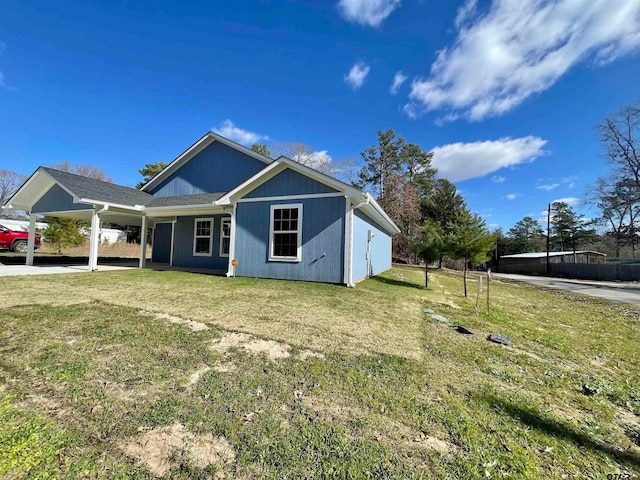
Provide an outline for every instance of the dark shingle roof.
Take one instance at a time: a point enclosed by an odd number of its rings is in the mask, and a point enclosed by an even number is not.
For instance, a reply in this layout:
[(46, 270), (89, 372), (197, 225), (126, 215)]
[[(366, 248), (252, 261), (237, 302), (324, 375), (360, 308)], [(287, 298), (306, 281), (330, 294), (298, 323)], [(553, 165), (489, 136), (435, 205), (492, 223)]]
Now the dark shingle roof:
[(140, 190), (82, 176), (46, 167), (40, 167), (47, 173), (77, 197), (103, 202), (130, 206), (141, 205), (148, 207), (161, 207), (182, 206), (211, 204), (223, 196), (226, 192), (211, 193), (165, 197), (155, 197)]
[(128, 206), (143, 205), (147, 204), (155, 198), (152, 195), (133, 188), (123, 186), (112, 183), (94, 179), (46, 167), (39, 167), (79, 198), (83, 198), (110, 203), (128, 205)]
[(159, 197), (153, 198), (153, 200), (145, 205), (147, 207), (183, 206), (211, 204), (223, 196), (226, 192), (218, 192), (216, 193), (211, 193), (187, 195), (167, 197)]

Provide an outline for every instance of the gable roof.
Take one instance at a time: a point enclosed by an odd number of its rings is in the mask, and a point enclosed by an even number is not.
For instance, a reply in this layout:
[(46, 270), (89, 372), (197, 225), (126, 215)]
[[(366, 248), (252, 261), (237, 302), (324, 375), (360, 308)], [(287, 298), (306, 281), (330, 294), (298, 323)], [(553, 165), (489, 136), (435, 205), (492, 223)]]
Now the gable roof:
[(241, 198), (245, 195), (286, 169), (289, 168), (337, 190), (345, 193), (346, 196), (353, 197), (364, 194), (361, 190), (337, 179), (298, 162), (287, 157), (281, 156), (270, 164), (236, 187), (227, 193), (216, 202), (219, 205), (229, 204), (232, 199)]
[(23, 184), (6, 203), (7, 206), (20, 209), (29, 210), (45, 192), (55, 184), (59, 186), (73, 197), (74, 202), (79, 203), (108, 205), (132, 209), (150, 202), (154, 197), (137, 189), (120, 185), (46, 167), (39, 167)]
[(159, 173), (141, 187), (141, 191), (145, 192), (159, 184), (193, 158), (213, 142), (217, 141), (260, 161), (268, 165), (272, 163), (273, 159), (252, 150), (246, 147), (213, 132), (209, 131), (175, 159)]
[(46, 167), (40, 167), (40, 169), (47, 173), (73, 196), (79, 199), (87, 199), (94, 200), (98, 203), (102, 203), (132, 205), (145, 205), (155, 198), (151, 195), (137, 189), (99, 180)]
[(400, 233), (400, 230), (377, 202), (373, 198), (371, 194), (298, 162), (282, 155), (272, 163), (238, 186), (221, 197), (214, 204), (219, 205), (229, 205), (231, 201), (242, 197), (286, 169), (289, 168), (337, 190), (344, 193), (346, 197), (350, 199), (353, 204), (381, 226), (391, 234)]

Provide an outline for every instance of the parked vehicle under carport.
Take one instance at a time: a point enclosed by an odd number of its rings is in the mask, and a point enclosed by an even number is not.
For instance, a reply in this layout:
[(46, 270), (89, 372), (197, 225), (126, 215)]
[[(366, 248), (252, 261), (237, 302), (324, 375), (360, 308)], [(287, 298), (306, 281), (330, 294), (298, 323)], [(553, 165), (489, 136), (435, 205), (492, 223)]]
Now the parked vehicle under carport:
[[(26, 253), (28, 245), (28, 232), (12, 230), (5, 226), (0, 224), (0, 249), (7, 249), (19, 253)], [(41, 238), (39, 234), (36, 234), (35, 239), (35, 249), (39, 248), (41, 242)]]

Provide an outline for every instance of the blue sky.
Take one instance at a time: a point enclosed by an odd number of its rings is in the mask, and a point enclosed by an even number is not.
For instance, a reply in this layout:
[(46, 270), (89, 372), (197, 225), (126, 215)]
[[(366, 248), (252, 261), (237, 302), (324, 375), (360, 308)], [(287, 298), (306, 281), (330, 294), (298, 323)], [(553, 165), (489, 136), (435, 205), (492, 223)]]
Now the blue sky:
[(539, 218), (549, 201), (565, 198), (577, 205), (589, 183), (608, 170), (594, 128), (605, 116), (640, 98), (640, 0), (501, 0), (487, 1), (383, 0), (188, 2), (144, 0), (54, 2), (7, 0), (0, 3), (0, 167), (30, 175), (38, 166), (63, 162), (99, 165), (118, 183), (132, 186), (140, 180), (137, 170), (149, 162), (170, 161), (211, 128), (241, 143), (303, 142), (336, 163), (376, 143), (376, 130), (390, 128), (426, 150), (433, 150), (440, 174), (454, 181), (472, 209), (485, 216), (489, 225), (507, 228), (527, 214)]

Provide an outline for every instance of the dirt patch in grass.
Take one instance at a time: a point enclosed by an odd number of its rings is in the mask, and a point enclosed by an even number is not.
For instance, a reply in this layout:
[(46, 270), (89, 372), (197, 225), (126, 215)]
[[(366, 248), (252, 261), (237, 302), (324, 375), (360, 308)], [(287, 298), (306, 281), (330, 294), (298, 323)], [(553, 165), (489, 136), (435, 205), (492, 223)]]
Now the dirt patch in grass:
[(226, 335), (212, 342), (211, 349), (222, 354), (226, 354), (230, 349), (237, 348), (243, 349), (252, 354), (265, 354), (271, 360), (276, 360), (289, 357), (290, 353), (289, 351), (291, 347), (288, 345), (270, 340), (259, 339), (247, 334), (234, 332)]
[(195, 332), (204, 331), (210, 328), (204, 323), (178, 317), (163, 313), (152, 312), (144, 311), (140, 312), (146, 315), (151, 315), (155, 316), (158, 320), (166, 320), (172, 323), (186, 326)]
[(121, 446), (125, 454), (137, 460), (139, 464), (149, 469), (152, 475), (156, 477), (162, 477), (169, 471), (183, 463), (187, 462), (198, 468), (205, 468), (211, 465), (222, 467), (234, 463), (235, 459), (235, 452), (230, 443), (223, 437), (210, 434), (200, 435), (195, 435), (187, 431), (182, 424), (176, 423), (169, 427), (156, 428), (139, 437), (130, 439)]
[(325, 355), (321, 353), (312, 351), (310, 350), (303, 350), (298, 354), (298, 358), (303, 361), (313, 357), (316, 358), (321, 358), (321, 359), (325, 358)]
[(188, 387), (195, 385), (200, 381), (201, 377), (209, 371), (211, 370), (211, 366), (205, 365), (199, 368), (195, 372), (190, 375), (187, 384)]

